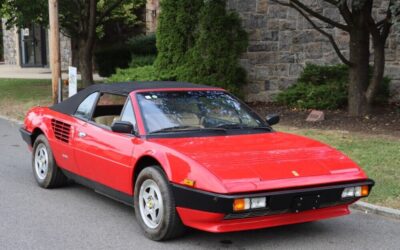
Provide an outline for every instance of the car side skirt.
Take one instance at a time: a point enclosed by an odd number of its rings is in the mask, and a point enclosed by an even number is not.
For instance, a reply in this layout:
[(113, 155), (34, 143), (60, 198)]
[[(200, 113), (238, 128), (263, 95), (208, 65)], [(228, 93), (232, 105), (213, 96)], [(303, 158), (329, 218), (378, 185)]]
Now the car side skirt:
[(88, 179), (79, 175), (73, 173), (62, 168), (62, 172), (70, 179), (82, 185), (94, 190), (96, 192), (100, 194), (120, 202), (126, 205), (134, 207), (133, 206), (133, 196), (130, 195), (116, 190), (109, 187)]

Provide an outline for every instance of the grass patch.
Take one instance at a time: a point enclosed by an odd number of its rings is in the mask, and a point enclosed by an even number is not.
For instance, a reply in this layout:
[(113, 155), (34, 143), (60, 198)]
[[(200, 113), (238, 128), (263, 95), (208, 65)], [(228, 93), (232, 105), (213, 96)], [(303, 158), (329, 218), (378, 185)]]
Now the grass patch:
[(51, 105), (51, 80), (23, 79), (0, 79), (0, 114), (17, 119), (23, 119), (24, 116), (29, 109), (34, 106), (46, 106)]
[(284, 126), (278, 126), (278, 130), (307, 136), (328, 144), (343, 152), (356, 162), (365, 170), (369, 177), (375, 180), (376, 184), (370, 196), (365, 201), (376, 204), (400, 209), (400, 140), (396, 138), (369, 135), (355, 134), (338, 131), (330, 131), (311, 129), (303, 129), (291, 128)]

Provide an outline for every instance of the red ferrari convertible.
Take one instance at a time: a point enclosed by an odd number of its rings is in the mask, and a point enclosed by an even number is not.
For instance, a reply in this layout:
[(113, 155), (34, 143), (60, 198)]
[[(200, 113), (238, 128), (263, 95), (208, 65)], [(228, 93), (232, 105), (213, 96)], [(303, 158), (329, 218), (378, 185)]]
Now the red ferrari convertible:
[(137, 219), (146, 236), (154, 240), (163, 240), (179, 236), (186, 226), (212, 232), (227, 232), (270, 227), (319, 220), (349, 214), (349, 205), (362, 197), (368, 196), (374, 183), (353, 161), (335, 149), (316, 141), (300, 136), (275, 131), (270, 127), (279, 122), (279, 116), (273, 115), (263, 119), (243, 103), (223, 89), (202, 85), (172, 82), (145, 82), (137, 83), (96, 84), (81, 91), (67, 100), (51, 107), (35, 107), (29, 111), (20, 132), (32, 152), (32, 166), (35, 179), (42, 188), (52, 188), (64, 185), (69, 178), (96, 191), (134, 207)]

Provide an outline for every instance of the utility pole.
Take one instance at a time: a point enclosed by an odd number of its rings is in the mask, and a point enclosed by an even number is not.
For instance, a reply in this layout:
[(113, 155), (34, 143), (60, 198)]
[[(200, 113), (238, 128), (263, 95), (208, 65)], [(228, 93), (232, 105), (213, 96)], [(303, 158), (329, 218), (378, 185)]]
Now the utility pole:
[(61, 74), (60, 51), (60, 35), (59, 28), (58, 5), (58, 0), (48, 0), (49, 10), (50, 35), (50, 59), (51, 65), (50, 65), (52, 73), (52, 99), (54, 104), (59, 102), (61, 99), (60, 93), (61, 81)]

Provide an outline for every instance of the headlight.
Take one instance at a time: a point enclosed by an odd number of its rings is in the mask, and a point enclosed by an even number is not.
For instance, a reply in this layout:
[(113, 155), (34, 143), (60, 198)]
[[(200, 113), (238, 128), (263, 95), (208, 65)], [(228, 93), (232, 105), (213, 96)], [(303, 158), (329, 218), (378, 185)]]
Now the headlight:
[(356, 187), (349, 187), (344, 189), (341, 196), (342, 198), (346, 198), (363, 197), (368, 196), (369, 192), (369, 187), (367, 186), (358, 186)]
[(265, 208), (267, 204), (266, 203), (266, 197), (257, 197), (255, 198), (249, 198), (235, 199), (233, 203), (233, 209), (235, 212), (248, 210), (250, 209), (254, 209)]

